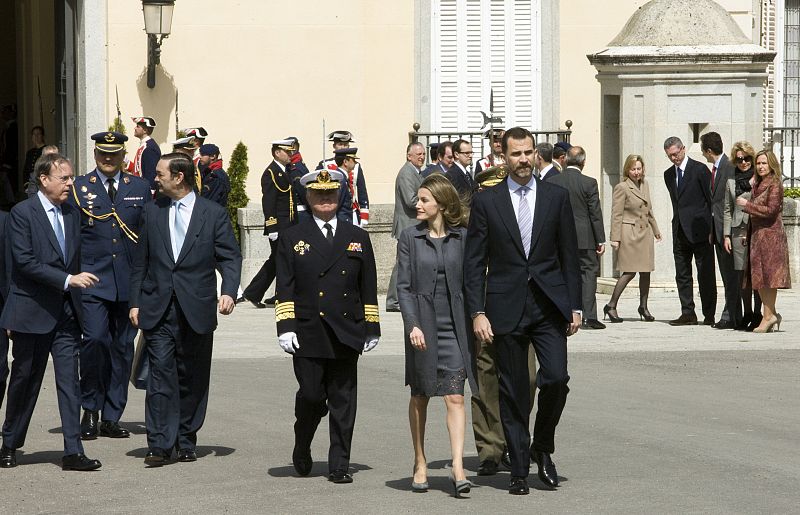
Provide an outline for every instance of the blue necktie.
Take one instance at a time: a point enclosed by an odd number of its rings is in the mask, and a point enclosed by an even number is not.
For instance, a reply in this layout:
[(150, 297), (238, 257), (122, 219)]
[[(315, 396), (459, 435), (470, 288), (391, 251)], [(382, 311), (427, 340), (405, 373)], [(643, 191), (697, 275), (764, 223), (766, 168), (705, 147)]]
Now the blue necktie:
[(175, 209), (175, 216), (173, 228), (173, 232), (175, 240), (175, 257), (176, 261), (185, 240), (186, 228), (183, 218), (180, 212), (181, 202), (177, 201), (174, 205)]
[(54, 207), (50, 209), (53, 213), (54, 222), (53, 220), (53, 226), (55, 234), (57, 240), (63, 257), (66, 259), (65, 241), (65, 237), (62, 225), (59, 217), (60, 211), (59, 207)]
[(683, 179), (683, 171), (680, 167), (676, 167), (677, 177), (677, 183), (678, 189), (680, 189), (682, 185)]
[(519, 194), (520, 200), (518, 212), (518, 223), (521, 237), (526, 257), (529, 257), (532, 234), (532, 217), (529, 205), (526, 199), (526, 195), (529, 189), (528, 187), (522, 186), (517, 190)]

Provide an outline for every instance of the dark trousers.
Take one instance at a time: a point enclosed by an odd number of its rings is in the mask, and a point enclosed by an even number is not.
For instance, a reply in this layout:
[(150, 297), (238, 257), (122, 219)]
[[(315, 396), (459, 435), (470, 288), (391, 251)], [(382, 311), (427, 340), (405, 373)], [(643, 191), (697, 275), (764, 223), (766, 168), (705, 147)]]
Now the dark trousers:
[(539, 289), (531, 283), (526, 300), (526, 307), (521, 321), (516, 330), (507, 335), (495, 335), (494, 344), (497, 348), (497, 361), (499, 372), (500, 413), (512, 464), (511, 475), (527, 477), (530, 466), (530, 441), (529, 422), (531, 402), (528, 363), (528, 349), (532, 342), (540, 367), (537, 374), (536, 383), (539, 389), (538, 406), (534, 427), (533, 450), (540, 452), (554, 453), (554, 433), (565, 405), (568, 392), (566, 329), (567, 323), (559, 312)]
[[(506, 444), (499, 408), (499, 390), (497, 370), (497, 347), (493, 344), (482, 343), (476, 357), (477, 380), (480, 392), (471, 396), (472, 427), (480, 463), (487, 460), (499, 463)], [(531, 405), (529, 411), (533, 409), (536, 386), (536, 359), (534, 350), (529, 347), (528, 362)]]
[(80, 352), (80, 377), (83, 409), (93, 411), (102, 411), (102, 420), (119, 422), (126, 405), (128, 394), (128, 381), (130, 377), (136, 331), (130, 324), (128, 302), (124, 301), (109, 301), (84, 293), (82, 300), (84, 319), (83, 337)]
[(6, 384), (9, 373), (8, 362), (7, 358), (9, 346), (9, 340), (6, 331), (0, 328), (0, 409), (2, 406), (6, 390)]
[(704, 241), (696, 244), (689, 241), (680, 227), (673, 234), (673, 250), (675, 265), (675, 274), (682, 314), (696, 315), (693, 296), (692, 259), (694, 259), (697, 271), (699, 291), (703, 316), (707, 318), (714, 318), (715, 314), (717, 297), (713, 250), (710, 242)]
[(277, 240), (273, 241), (269, 240), (270, 250), (270, 254), (268, 258), (243, 292), (243, 296), (250, 300), (260, 302), (263, 298), (275, 278), (276, 272), (276, 258)]
[(80, 336), (80, 329), (75, 319), (70, 301), (65, 299), (63, 313), (52, 332), (45, 334), (12, 333), (13, 344), (12, 349), (13, 359), (8, 389), (5, 421), (3, 425), (3, 445), (15, 449), (23, 447), (30, 422), (41, 387), (48, 360), (48, 354), (52, 354), (59, 411), (61, 420), (65, 454), (69, 455), (84, 452), (80, 436), (80, 387), (78, 373), (78, 359)]
[(714, 245), (716, 253), (717, 263), (724, 287), (725, 304), (721, 316), (721, 320), (727, 320), (737, 325), (741, 323), (742, 319), (741, 287), (739, 273), (734, 268), (734, 259), (731, 253), (726, 252), (722, 243), (718, 242)]
[(148, 447), (152, 450), (159, 450), (169, 453), (173, 447), (192, 450), (196, 448), (197, 433), (204, 423), (208, 399), (213, 337), (213, 333), (199, 334), (192, 330), (181, 310), (177, 300), (173, 298), (162, 319), (152, 330), (144, 331), (150, 370), (147, 386), (145, 411)]
[(295, 438), (295, 446), (299, 449), (309, 449), (321, 418), (330, 411), (329, 425), (330, 443), (328, 459), (329, 471), (347, 470), (349, 466), (351, 445), (357, 406), (357, 372), (358, 352), (353, 352), (347, 356), (334, 359), (297, 357), (293, 358), (294, 370), (299, 386), (296, 396), (295, 409), (296, 422), (294, 426)]
[(599, 271), (599, 258), (595, 249), (579, 249), (578, 254), (581, 274), (582, 308), (584, 320), (597, 320), (597, 305), (596, 300), (597, 282), (597, 278)]

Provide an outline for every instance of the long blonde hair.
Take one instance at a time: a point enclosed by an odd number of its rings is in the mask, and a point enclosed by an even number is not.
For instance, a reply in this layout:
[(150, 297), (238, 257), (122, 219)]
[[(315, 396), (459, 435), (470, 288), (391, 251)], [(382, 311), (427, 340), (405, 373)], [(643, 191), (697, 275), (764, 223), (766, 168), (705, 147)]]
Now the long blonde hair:
[[(763, 149), (757, 153), (753, 162), (753, 166), (756, 167), (756, 163), (759, 156), (764, 155), (766, 156), (770, 173), (767, 177), (777, 184), (782, 184), (782, 174), (780, 164), (777, 158), (773, 152), (767, 149)], [(764, 180), (758, 173), (756, 168), (754, 176), (757, 183)]]
[(443, 207), (443, 216), (445, 224), (450, 227), (466, 227), (468, 214), (467, 211), (462, 204), (457, 191), (450, 181), (443, 174), (432, 174), (425, 179), (419, 187), (428, 189), (436, 202)]

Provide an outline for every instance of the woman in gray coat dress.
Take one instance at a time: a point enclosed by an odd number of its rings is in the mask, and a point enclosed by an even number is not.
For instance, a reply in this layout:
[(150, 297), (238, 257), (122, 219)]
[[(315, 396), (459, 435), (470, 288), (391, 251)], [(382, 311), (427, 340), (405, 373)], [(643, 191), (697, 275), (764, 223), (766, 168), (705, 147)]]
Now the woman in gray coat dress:
[(469, 491), (470, 483), (466, 478), (462, 460), (466, 425), (464, 401), (464, 383), (468, 378), (472, 392), (477, 392), (471, 334), (468, 327), (463, 295), (462, 263), (466, 232), (466, 217), (455, 189), (443, 175), (433, 174), (424, 180), (418, 191), (417, 218), (421, 223), (403, 230), (398, 241), (398, 297), (404, 324), (406, 367), (406, 382), (411, 388), (409, 418), (415, 457), (412, 485), (414, 491), (427, 491), (427, 462), (424, 450), (424, 437), (428, 399), (433, 396), (444, 396), (453, 463), (451, 478), (457, 497)]
[(750, 216), (735, 202), (738, 197), (750, 200), (754, 177), (755, 152), (751, 144), (746, 141), (739, 141), (733, 145), (730, 155), (736, 166), (735, 177), (727, 181), (724, 202), (723, 230), (725, 250), (734, 256), (734, 268), (738, 273), (739, 284), (743, 285), (741, 289), (741, 296), (743, 307), (743, 320), (735, 329), (751, 331), (759, 325), (762, 319), (761, 310), (761, 300), (758, 292), (752, 289), (745, 279), (749, 254), (748, 237), (750, 230)]

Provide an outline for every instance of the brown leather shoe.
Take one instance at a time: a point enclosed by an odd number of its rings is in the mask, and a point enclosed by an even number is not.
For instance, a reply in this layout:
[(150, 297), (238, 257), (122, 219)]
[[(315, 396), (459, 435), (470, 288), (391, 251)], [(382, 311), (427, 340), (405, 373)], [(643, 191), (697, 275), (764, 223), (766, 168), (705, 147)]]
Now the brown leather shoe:
[(695, 314), (681, 314), (679, 318), (670, 321), (669, 325), (673, 326), (696, 325), (698, 324), (698, 320)]

